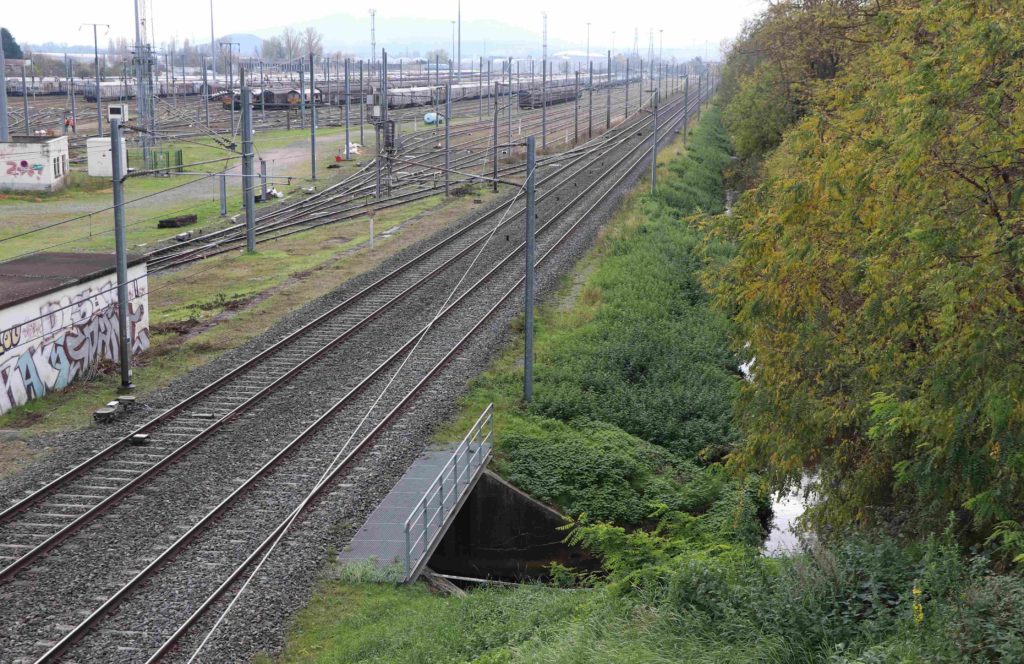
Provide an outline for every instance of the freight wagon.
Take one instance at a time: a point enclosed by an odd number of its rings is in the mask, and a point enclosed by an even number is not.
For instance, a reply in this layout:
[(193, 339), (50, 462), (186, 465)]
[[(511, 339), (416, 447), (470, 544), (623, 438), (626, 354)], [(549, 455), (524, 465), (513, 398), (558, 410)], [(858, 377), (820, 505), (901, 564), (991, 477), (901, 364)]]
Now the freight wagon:
[(86, 101), (95, 102), (98, 96), (101, 101), (126, 99), (135, 97), (135, 85), (134, 81), (129, 79), (127, 82), (117, 81), (101, 81), (99, 85), (99, 93), (97, 96), (97, 87), (95, 81), (82, 84), (82, 91)]

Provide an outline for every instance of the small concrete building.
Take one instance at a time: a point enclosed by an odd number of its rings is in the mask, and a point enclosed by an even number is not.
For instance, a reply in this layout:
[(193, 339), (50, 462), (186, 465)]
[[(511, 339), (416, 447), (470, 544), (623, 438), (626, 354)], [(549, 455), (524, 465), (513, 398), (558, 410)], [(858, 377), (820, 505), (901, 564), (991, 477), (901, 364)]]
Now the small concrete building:
[(53, 192), (60, 190), (67, 184), (69, 171), (68, 140), (66, 136), (53, 137), (45, 136), (12, 136), (9, 142), (0, 142), (0, 190)]
[[(111, 142), (110, 137), (96, 137), (87, 139), (87, 160), (89, 176), (112, 178), (113, 174)], [(127, 170), (127, 156), (125, 139), (122, 137), (120, 141), (120, 148), (122, 169)]]
[[(117, 286), (114, 255), (102, 253), (71, 253), (53, 252), (38, 254), (0, 263), (0, 280), (5, 285), (0, 291), (0, 414), (54, 390), (62, 389), (76, 379), (90, 376), (102, 361), (117, 362), (119, 357)], [(128, 323), (133, 355), (149, 348), (149, 319), (147, 268), (144, 257), (129, 256), (128, 273)]]

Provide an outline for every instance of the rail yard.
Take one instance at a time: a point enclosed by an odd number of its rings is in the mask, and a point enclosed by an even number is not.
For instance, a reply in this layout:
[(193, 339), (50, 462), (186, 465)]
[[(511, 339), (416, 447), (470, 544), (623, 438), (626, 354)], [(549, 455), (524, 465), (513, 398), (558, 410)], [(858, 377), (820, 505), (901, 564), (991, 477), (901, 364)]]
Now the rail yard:
[[(660, 149), (678, 145), (712, 102), (720, 78), (713, 62), (662, 57), (651, 36), (648, 51), (593, 53), (549, 59), (545, 24), (543, 56), (389, 59), (388, 47), (372, 46), (370, 59), (308, 53), (289, 59), (232, 57), (231, 42), (219, 68), (159, 60), (142, 27), (133, 59), (105, 76), (76, 74), (65, 57), (65, 75), (25, 75), (30, 58), (6, 56), (0, 159), (37, 180), (48, 166), (16, 166), (37, 145), (65, 152), (54, 158), (51, 190), (19, 189), (20, 178), (0, 194), (0, 270), (11, 286), (1, 291), (4, 435), (43, 424), (28, 453), (0, 471), (0, 663), (244, 661), (281, 650), (286, 628), (313, 592), (324, 566), (378, 515), (448, 421), (468, 386), (523, 329), (532, 345), (534, 298), (549, 298), (640, 183), (654, 180)], [(175, 336), (196, 336), (259, 302), (331, 263), (364, 266), (195, 364), (182, 357)], [(423, 548), (423, 560), (411, 561), (407, 522), (405, 567), (415, 581), (484, 471), (462, 468), (455, 452), (454, 493), (446, 494), (443, 468), (438, 494), (423, 493)], [(235, 300), (233, 280), (254, 281), (262, 256), (313, 254), (311, 242), (340, 246), (328, 259)], [(151, 294), (172, 291), (190, 314), (184, 332)], [(208, 272), (226, 275), (219, 291), (188, 300), (196, 278)], [(481, 451), (492, 442), (481, 420), (461, 449)], [(146, 382), (157, 361), (181, 365), (174, 373)], [(41, 410), (69, 414), (74, 426), (50, 426)], [(79, 393), (108, 395), (83, 413)], [(401, 240), (417, 223), (430, 230)], [(429, 538), (429, 509), (439, 520)]]

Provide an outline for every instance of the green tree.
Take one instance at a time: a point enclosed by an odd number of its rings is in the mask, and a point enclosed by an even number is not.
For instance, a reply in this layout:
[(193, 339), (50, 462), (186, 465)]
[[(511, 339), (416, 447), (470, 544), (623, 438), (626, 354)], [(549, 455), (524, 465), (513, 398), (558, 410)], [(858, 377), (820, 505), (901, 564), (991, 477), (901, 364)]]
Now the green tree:
[(1012, 1), (941, 0), (928, 3), (907, 2), (881, 12), (863, 28), (867, 47), (848, 61), (833, 82), (816, 86), (806, 116), (788, 132), (765, 165), (763, 183), (744, 198), (725, 228), (739, 243), (738, 256), (718, 272), (717, 292), (738, 323), (741, 341), (755, 358), (754, 379), (745, 385), (738, 413), (748, 441), (733, 463), (768, 471), (776, 486), (793, 485), (808, 468), (816, 469), (821, 500), (811, 513), (821, 524), (888, 523), (908, 532), (940, 529), (950, 511), (958, 511), (969, 524), (968, 539), (994, 538), (1016, 549), (1023, 538), (1013, 536), (1024, 512), (1024, 220), (1020, 201), (1024, 190), (1024, 75), (1018, 45), (1024, 41), (1024, 8)]
[(5, 58), (20, 59), (24, 58), (23, 51), (9, 30), (5, 28), (0, 28), (0, 42), (2, 42), (2, 46)]

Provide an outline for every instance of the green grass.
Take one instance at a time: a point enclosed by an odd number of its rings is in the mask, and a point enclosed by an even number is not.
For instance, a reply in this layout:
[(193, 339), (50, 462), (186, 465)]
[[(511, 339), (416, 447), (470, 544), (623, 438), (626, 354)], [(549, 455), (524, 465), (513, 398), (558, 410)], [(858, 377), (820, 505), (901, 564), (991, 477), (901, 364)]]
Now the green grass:
[[(256, 254), (233, 253), (211, 258), (180, 271), (158, 274), (150, 277), (151, 349), (137, 359), (134, 377), (139, 398), (231, 348), (238, 346), (302, 304), (330, 291), (392, 253), (462, 217), (471, 208), (473, 196), (445, 201), (441, 194), (379, 212), (375, 218), (376, 246), (368, 249), (368, 220), (363, 217), (305, 232), (259, 247)], [(68, 389), (47, 395), (0, 416), (0, 429), (17, 429), (26, 437), (42, 432), (78, 428), (88, 424), (94, 409), (114, 396), (119, 381), (115, 371), (72, 384)], [(380, 237), (381, 233), (416, 218), (416, 224), (390, 237)], [(475, 196), (487, 199), (491, 195), (480, 190)]]

